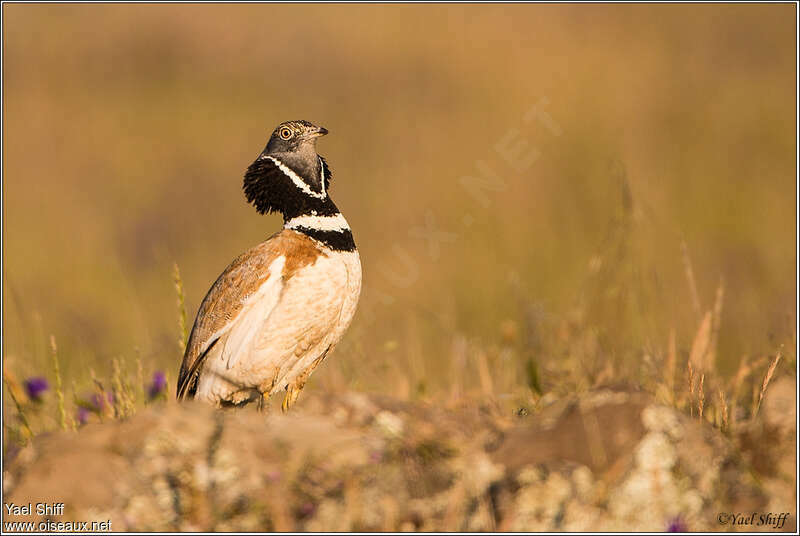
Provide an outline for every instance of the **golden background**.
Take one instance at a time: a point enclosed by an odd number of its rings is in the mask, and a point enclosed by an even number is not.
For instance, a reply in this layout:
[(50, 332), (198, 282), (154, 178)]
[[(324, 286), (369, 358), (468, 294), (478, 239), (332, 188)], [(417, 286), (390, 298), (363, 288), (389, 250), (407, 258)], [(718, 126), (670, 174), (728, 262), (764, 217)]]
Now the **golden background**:
[[(742, 359), (782, 352), (794, 370), (796, 273), (795, 7), (788, 5), (509, 6), (203, 5), (3, 5), (3, 105), (3, 341), (6, 364), (21, 376), (47, 375), (52, 368), (48, 338), (55, 335), (66, 384), (86, 385), (90, 369), (107, 376), (114, 356), (166, 371), (174, 382), (180, 358), (173, 262), (181, 268), (190, 324), (206, 290), (234, 256), (278, 230), (281, 218), (260, 216), (243, 200), (241, 177), (280, 121), (304, 118), (331, 130), (317, 145), (334, 170), (332, 196), (353, 228), (365, 271), (362, 301), (351, 330), (308, 387), (381, 391), (406, 396), (430, 396), (481, 387), (501, 394), (531, 381), (527, 362), (540, 367), (544, 391), (554, 388), (566, 364), (591, 380), (610, 362), (619, 378), (658, 375), (672, 329), (684, 364), (701, 320), (722, 288), (717, 367), (730, 376)], [(475, 191), (473, 178), (487, 168), (498, 177)], [(696, 299), (686, 273), (689, 265), (696, 283)], [(503, 156), (517, 143), (520, 157)]]

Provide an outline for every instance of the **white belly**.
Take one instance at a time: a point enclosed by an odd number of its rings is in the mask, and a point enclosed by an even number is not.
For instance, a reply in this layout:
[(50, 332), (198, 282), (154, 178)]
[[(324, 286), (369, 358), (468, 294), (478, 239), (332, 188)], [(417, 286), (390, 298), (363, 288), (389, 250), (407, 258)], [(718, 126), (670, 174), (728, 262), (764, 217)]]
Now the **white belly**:
[[(263, 318), (265, 313), (255, 306), (252, 314), (261, 315), (252, 323), (254, 332), (247, 334), (247, 347), (240, 347), (239, 341), (221, 340), (209, 353), (199, 379), (196, 397), (213, 402), (222, 400), (238, 403), (283, 390), (323, 355), (328, 358), (350, 324), (355, 313), (361, 290), (361, 266), (358, 252), (340, 252), (326, 251), (327, 255), (318, 257), (315, 263), (299, 270), (289, 279), (281, 290), (277, 305)], [(238, 349), (235, 357), (225, 351), (226, 345)]]
[(331, 335), (332, 344), (337, 344), (341, 339), (351, 322), (354, 316), (360, 296), (362, 277), (360, 258), (357, 250), (350, 252), (341, 252), (337, 253), (345, 267), (347, 272), (347, 284), (345, 298), (341, 310), (338, 321)]

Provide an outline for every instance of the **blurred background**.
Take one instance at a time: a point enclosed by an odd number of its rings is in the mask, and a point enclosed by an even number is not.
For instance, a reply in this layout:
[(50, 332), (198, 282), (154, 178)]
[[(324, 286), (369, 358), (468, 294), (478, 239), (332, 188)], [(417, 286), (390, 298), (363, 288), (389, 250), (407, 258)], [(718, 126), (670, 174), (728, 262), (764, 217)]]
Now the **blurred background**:
[(332, 196), (351, 223), (365, 271), (360, 308), (341, 346), (310, 383), (308, 389), (352, 389), (435, 399), (473, 390), (501, 395), (521, 386), (542, 393), (604, 381), (658, 377), (669, 354), (684, 368), (711, 310), (715, 366), (722, 377), (734, 375), (744, 361), (783, 352), (781, 367), (794, 372), (796, 273), (795, 7), (791, 5), (517, 5), (513, 6), (199, 5), (3, 5), (3, 348), (6, 368), (21, 376), (50, 374), (50, 334), (56, 338), (65, 383), (80, 390), (94, 373), (108, 376), (114, 357), (164, 371), (174, 383), (181, 357), (173, 264), (180, 266), (189, 324), (210, 284), (236, 255), (269, 236), (282, 225), (279, 216), (259, 216), (241, 194), (242, 175), (280, 121), (304, 118), (331, 130), (318, 146), (334, 170)]

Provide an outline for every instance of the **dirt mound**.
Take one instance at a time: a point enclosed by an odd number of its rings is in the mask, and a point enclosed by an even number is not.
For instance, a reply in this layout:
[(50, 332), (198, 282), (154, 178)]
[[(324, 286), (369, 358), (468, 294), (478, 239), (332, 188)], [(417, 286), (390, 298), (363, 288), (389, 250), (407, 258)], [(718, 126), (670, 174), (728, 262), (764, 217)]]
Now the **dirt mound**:
[[(447, 409), (358, 394), (307, 396), (289, 416), (251, 411), (219, 412), (198, 404), (169, 404), (149, 409), (124, 422), (87, 425), (77, 433), (59, 433), (39, 437), (7, 461), (3, 481), (7, 504), (34, 505), (33, 514), (13, 516), (4, 508), (4, 521), (39, 521), (46, 518), (35, 513), (36, 503), (65, 503), (64, 515), (49, 515), (52, 521), (112, 521), (113, 530), (362, 531), (599, 530), (795, 530), (794, 421), (781, 417), (788, 406), (779, 400), (765, 400), (763, 420), (731, 438), (640, 393), (605, 390), (558, 402), (532, 415), (503, 416), (490, 406), (468, 405)], [(733, 524), (730, 514), (790, 513), (784, 526)]]

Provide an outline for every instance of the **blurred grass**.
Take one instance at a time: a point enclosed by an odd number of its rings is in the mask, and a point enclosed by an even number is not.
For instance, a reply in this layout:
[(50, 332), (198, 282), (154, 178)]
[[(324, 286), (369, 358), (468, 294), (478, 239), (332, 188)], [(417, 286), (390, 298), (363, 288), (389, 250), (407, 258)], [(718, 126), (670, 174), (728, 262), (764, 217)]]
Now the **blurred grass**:
[[(304, 117), (332, 130), (319, 146), (334, 170), (333, 196), (353, 227), (364, 267), (363, 302), (343, 343), (308, 388), (347, 388), (441, 398), (459, 390), (509, 392), (540, 372), (543, 391), (579, 389), (581, 382), (657, 376), (667, 353), (669, 332), (675, 329), (678, 369), (683, 370), (704, 312), (712, 308), (720, 279), (725, 289), (716, 356), (718, 373), (729, 378), (746, 362), (785, 350), (781, 367), (795, 371), (796, 220), (794, 5), (506, 6), (200, 5), (4, 5), (3, 272), (3, 349), (7, 367), (23, 377), (52, 369), (48, 338), (55, 334), (65, 384), (91, 385), (90, 369), (110, 378), (114, 358), (142, 359), (147, 370), (162, 368), (174, 379), (181, 357), (176, 340), (173, 262), (180, 266), (190, 318), (215, 277), (235, 255), (273, 233), (280, 218), (258, 216), (241, 195), (241, 176), (279, 121)], [(476, 202), (458, 180), (475, 173), (481, 160), (506, 182), (501, 191), (487, 191), (488, 207)], [(512, 129), (540, 155), (530, 167), (518, 172), (495, 148)], [(681, 250), (684, 240), (693, 268), (702, 314), (694, 310)], [(434, 249), (413, 230), (431, 225), (452, 234)], [(524, 115), (540, 100), (561, 134)]]

